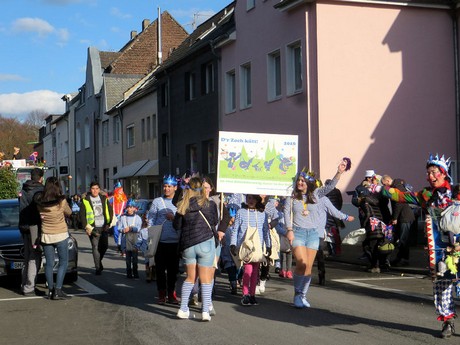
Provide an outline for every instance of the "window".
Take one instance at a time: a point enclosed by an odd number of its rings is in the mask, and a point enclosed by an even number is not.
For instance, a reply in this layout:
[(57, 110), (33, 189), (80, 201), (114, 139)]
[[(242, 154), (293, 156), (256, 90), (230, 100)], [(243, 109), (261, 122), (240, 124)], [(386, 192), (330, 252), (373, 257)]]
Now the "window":
[(121, 124), (119, 116), (115, 116), (114, 118), (113, 127), (113, 141), (114, 143), (118, 143), (120, 142), (121, 130)]
[(251, 65), (252, 64), (248, 63), (246, 64), (241, 66), (240, 69), (240, 105), (241, 109), (247, 108), (251, 106), (252, 102), (251, 95)]
[(202, 68), (202, 93), (205, 94), (209, 94), (213, 92), (214, 92), (214, 67), (212, 61), (211, 63), (205, 64)]
[(107, 168), (105, 169), (103, 169), (103, 188), (105, 189), (109, 189), (109, 169)]
[(187, 153), (187, 157), (188, 165), (192, 171), (198, 171), (198, 152), (197, 145), (195, 144), (190, 144), (192, 145), (188, 145)]
[(105, 147), (109, 145), (109, 122), (110, 121), (106, 120), (102, 122), (102, 146)]
[(142, 119), (141, 122), (141, 141), (144, 142), (145, 142), (146, 136), (145, 119)]
[(193, 100), (196, 96), (195, 90), (196, 86), (195, 87), (196, 78), (195, 73), (191, 72), (189, 72), (185, 74), (185, 100), (188, 101)]
[(65, 158), (68, 157), (69, 153), (69, 141), (67, 140), (68, 141), (64, 141), (62, 156)]
[(135, 146), (134, 135), (134, 124), (131, 124), (126, 127), (126, 138), (127, 148), (130, 148)]
[(76, 128), (75, 140), (76, 150), (77, 152), (81, 151), (81, 137), (82, 133), (81, 132), (80, 123), (77, 123)]
[(89, 148), (90, 146), (90, 131), (89, 118), (87, 118), (85, 119), (84, 128), (84, 142), (85, 148)]
[(163, 135), (162, 133), (162, 151), (163, 157), (169, 157), (169, 140), (168, 133), (164, 133)]
[(147, 135), (146, 139), (149, 140), (151, 139), (151, 118), (149, 115), (146, 119), (146, 132), (147, 130), (146, 137)]
[(168, 90), (167, 83), (163, 83), (160, 88), (161, 104), (162, 107), (167, 107), (168, 105)]
[(206, 147), (206, 169), (208, 173), (216, 173), (216, 164), (217, 162), (215, 158), (215, 147), (214, 142), (215, 141), (211, 140), (205, 143)]
[(281, 95), (281, 64), (280, 51), (278, 50), (273, 52), (268, 55), (268, 61), (267, 65), (268, 69), (267, 73), (268, 79), (268, 85), (267, 83), (268, 91), (268, 101), (273, 100), (279, 98)]
[(233, 70), (226, 73), (225, 80), (226, 89), (225, 92), (225, 109), (227, 113), (234, 112), (236, 109), (236, 81), (235, 70)]
[(246, 9), (248, 11), (254, 8), (255, 6), (255, 0), (246, 0), (247, 4)]
[(156, 114), (155, 114), (153, 115), (152, 116), (152, 137), (155, 138), (157, 137), (157, 127)]
[(301, 43), (300, 41), (287, 46), (287, 59), (286, 63), (287, 73), (287, 93), (292, 94), (296, 93), (302, 90), (302, 58)]

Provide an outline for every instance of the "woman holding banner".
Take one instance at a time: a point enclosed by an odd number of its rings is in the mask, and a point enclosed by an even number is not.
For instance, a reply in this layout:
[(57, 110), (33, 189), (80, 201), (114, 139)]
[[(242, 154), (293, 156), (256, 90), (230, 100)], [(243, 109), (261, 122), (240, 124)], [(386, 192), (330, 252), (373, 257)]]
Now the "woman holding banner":
[(317, 182), (315, 178), (304, 171), (300, 172), (296, 175), (294, 189), (291, 197), (287, 197), (284, 210), (285, 223), (287, 231), (286, 236), (289, 240), (293, 248), (293, 254), (296, 261), (296, 265), (294, 273), (294, 306), (297, 308), (302, 308), (311, 307), (306, 297), (311, 280), (312, 268), (319, 245), (320, 232), (325, 231), (322, 225), (323, 213), (328, 212), (335, 217), (343, 220), (352, 221), (355, 219), (339, 211), (332, 205), (328, 198), (324, 196), (335, 187), (342, 173), (350, 168), (350, 159), (344, 158), (339, 165), (336, 174), (330, 183), (320, 188), (317, 188)]

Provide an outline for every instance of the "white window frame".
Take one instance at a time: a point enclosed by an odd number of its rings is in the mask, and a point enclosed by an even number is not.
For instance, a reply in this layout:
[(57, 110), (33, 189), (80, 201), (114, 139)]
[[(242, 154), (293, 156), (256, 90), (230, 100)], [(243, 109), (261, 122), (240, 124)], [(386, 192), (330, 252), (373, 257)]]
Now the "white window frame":
[(75, 140), (76, 151), (78, 152), (81, 151), (81, 137), (82, 135), (81, 130), (80, 123), (77, 123), (76, 127)]
[(109, 120), (106, 120), (102, 122), (102, 147), (110, 146), (109, 145)]
[(240, 66), (240, 109), (244, 109), (252, 107), (252, 75), (251, 63), (249, 62)]
[(300, 40), (288, 45), (286, 51), (286, 62), (287, 94), (292, 95), (301, 92), (303, 89), (303, 69), (304, 71), (302, 56), (302, 45)]
[(234, 69), (227, 72), (226, 71), (225, 80), (225, 107), (226, 113), (231, 113), (236, 111), (236, 74)]
[(267, 78), (268, 76), (267, 84), (268, 100), (271, 101), (275, 100), (280, 99), (282, 95), (281, 74), (281, 55), (280, 50), (275, 50), (267, 55)]
[(86, 149), (90, 148), (90, 132), (89, 117), (85, 118), (84, 129), (84, 148)]
[(134, 124), (129, 124), (131, 125), (126, 126), (126, 142), (127, 148), (131, 148), (135, 146), (135, 135), (134, 130), (135, 132), (135, 128)]
[(119, 117), (118, 115), (114, 117), (113, 128), (113, 141), (114, 143), (118, 143), (120, 142), (121, 126), (121, 122)]

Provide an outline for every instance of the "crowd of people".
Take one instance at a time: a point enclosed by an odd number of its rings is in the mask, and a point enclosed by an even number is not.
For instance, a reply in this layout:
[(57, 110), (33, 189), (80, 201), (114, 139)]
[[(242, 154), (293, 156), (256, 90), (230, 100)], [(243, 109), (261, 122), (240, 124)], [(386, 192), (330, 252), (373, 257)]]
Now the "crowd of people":
[[(246, 306), (258, 305), (256, 295), (263, 293), (270, 276), (270, 266), (275, 266), (275, 271), (282, 278), (293, 280), (293, 306), (300, 309), (310, 307), (308, 295), (314, 261), (318, 260), (319, 284), (325, 284), (324, 252), (340, 254), (340, 230), (346, 221), (353, 221), (354, 217), (341, 212), (343, 200), (336, 186), (342, 174), (349, 170), (351, 162), (345, 157), (338, 166), (336, 174), (324, 183), (311, 171), (303, 170), (296, 174), (291, 195), (284, 197), (249, 194), (218, 195), (210, 178), (193, 172), (180, 178), (170, 175), (163, 177), (163, 196), (154, 199), (149, 210), (142, 218), (136, 214), (137, 208), (135, 200), (127, 200), (122, 214), (115, 213), (110, 198), (102, 192), (97, 182), (92, 182), (88, 193), (80, 198), (75, 196), (67, 203), (56, 178), (48, 178), (43, 188), (43, 171), (37, 168), (33, 171), (31, 179), (24, 184), (20, 205), (20, 229), (24, 236), (26, 260), (21, 291), (26, 295), (33, 293), (39, 251), (43, 250), (48, 261), (57, 249), (59, 260), (58, 276), (53, 282), (52, 267), (45, 267), (50, 299), (65, 299), (69, 297), (61, 290), (67, 259), (63, 249), (68, 237), (66, 217), (73, 219), (72, 226), (84, 228), (91, 242), (96, 275), (101, 275), (104, 268), (102, 262), (108, 247), (109, 229), (115, 228), (121, 239), (120, 243), (126, 259), (126, 277), (132, 279), (139, 279), (139, 252), (144, 252), (147, 281), (156, 280), (159, 304), (171, 303), (180, 306), (176, 317), (187, 320), (190, 315), (189, 307), (197, 304), (197, 296), (200, 291), (202, 306), (202, 321), (210, 321), (215, 312), (212, 299), (216, 269), (220, 268), (227, 273), (230, 293), (236, 295), (241, 287), (241, 305)], [(368, 169), (363, 180), (356, 188), (351, 202), (359, 209), (360, 226), (367, 232), (362, 245), (363, 255), (369, 262), (368, 272), (378, 273), (391, 267), (409, 264), (409, 243), (411, 227), (420, 208), (430, 219), (430, 223), (439, 233), (439, 213), (450, 206), (455, 199), (460, 199), (458, 185), (453, 196), (448, 173), (449, 166), (444, 157), (430, 156), (426, 166), (429, 186), (420, 192), (414, 192), (412, 187), (402, 179), (378, 174)], [(453, 276), (444, 273), (434, 279), (434, 298), (438, 319), (443, 322), (442, 337), (450, 337), (454, 332), (455, 305), (452, 296)], [(443, 258), (460, 248), (456, 236), (449, 236), (432, 251), (442, 251)], [(180, 259), (185, 267), (186, 277), (182, 284), (180, 298), (176, 294)], [(393, 260), (387, 259), (395, 246), (397, 250)], [(153, 228), (158, 229), (156, 234), (150, 233)]]

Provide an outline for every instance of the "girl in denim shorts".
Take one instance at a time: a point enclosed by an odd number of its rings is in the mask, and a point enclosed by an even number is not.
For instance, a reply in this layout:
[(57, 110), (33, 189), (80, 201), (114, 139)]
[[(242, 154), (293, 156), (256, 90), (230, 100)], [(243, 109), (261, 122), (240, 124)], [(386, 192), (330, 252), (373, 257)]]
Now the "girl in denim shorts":
[(192, 177), (189, 182), (189, 188), (185, 189), (182, 200), (177, 205), (177, 211), (173, 223), (173, 227), (177, 230), (181, 230), (181, 234), (179, 248), (185, 263), (187, 275), (182, 287), (181, 305), (176, 317), (183, 319), (188, 319), (190, 313), (188, 305), (190, 295), (196, 280), (197, 271), (201, 284), (202, 306), (202, 321), (211, 321), (209, 310), (211, 304), (212, 286), (216, 253), (216, 237), (217, 235), (215, 227), (218, 222), (218, 218), (216, 205), (213, 201), (208, 199), (203, 186), (202, 180), (198, 177)]
[(334, 188), (338, 181), (341, 175), (347, 169), (347, 161), (342, 161), (339, 166), (336, 174), (330, 183), (320, 188), (317, 188), (318, 184), (312, 173), (307, 173), (303, 171), (297, 174), (292, 195), (286, 199), (284, 211), (284, 215), (286, 228), (286, 235), (293, 247), (293, 254), (296, 261), (296, 265), (294, 273), (294, 307), (301, 308), (311, 307), (306, 297), (311, 280), (312, 268), (319, 245), (320, 232), (324, 230), (322, 226), (326, 211), (337, 218), (344, 220), (352, 221), (354, 218), (339, 211), (324, 196)]

